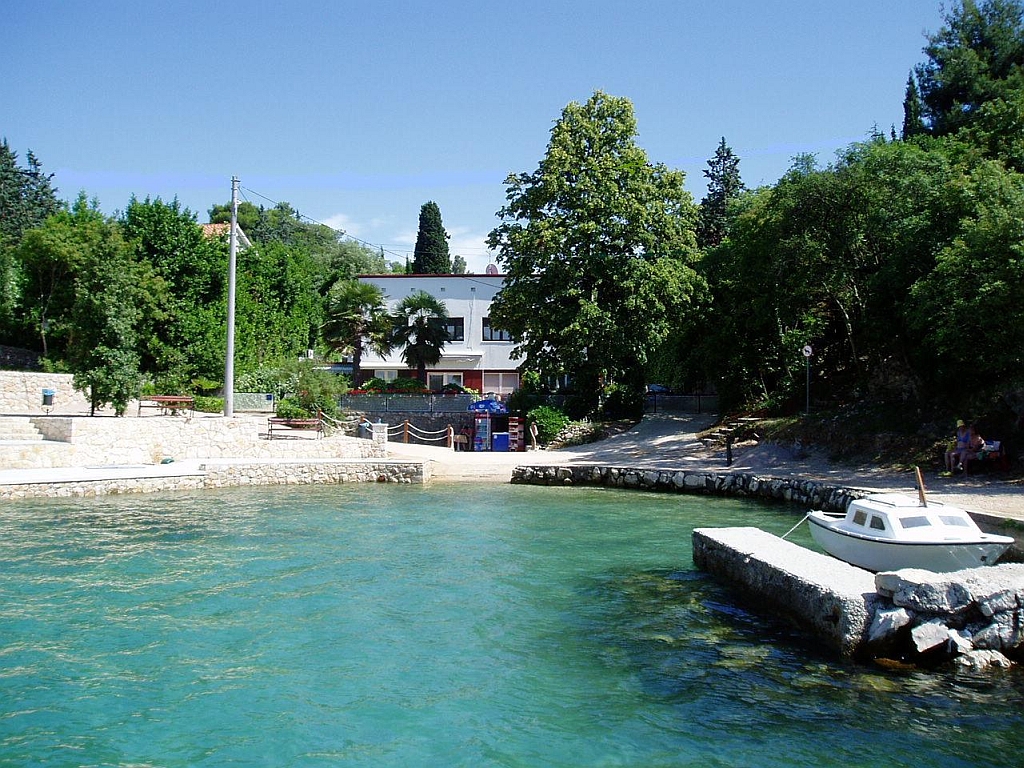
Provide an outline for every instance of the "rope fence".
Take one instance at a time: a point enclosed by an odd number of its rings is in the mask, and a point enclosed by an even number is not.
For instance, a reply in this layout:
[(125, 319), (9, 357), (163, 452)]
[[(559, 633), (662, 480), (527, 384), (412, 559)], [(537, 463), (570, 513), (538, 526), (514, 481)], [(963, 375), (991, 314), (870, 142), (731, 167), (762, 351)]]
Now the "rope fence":
[[(421, 442), (427, 443), (444, 441), (444, 446), (450, 448), (454, 447), (454, 427), (450, 424), (443, 429), (430, 431), (418, 428), (407, 419), (402, 422), (394, 425), (387, 425), (387, 441), (398, 442), (400, 436), (401, 442), (410, 443), (410, 436)], [(360, 427), (364, 425), (371, 430), (375, 423), (364, 417), (360, 421)]]

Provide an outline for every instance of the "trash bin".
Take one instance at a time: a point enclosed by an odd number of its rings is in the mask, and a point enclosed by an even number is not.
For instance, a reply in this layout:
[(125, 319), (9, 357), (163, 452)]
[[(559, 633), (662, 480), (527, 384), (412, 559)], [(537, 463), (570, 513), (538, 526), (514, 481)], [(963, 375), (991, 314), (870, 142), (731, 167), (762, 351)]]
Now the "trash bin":
[(53, 403), (54, 397), (56, 393), (55, 390), (46, 388), (42, 390), (42, 407), (53, 407)]
[(492, 440), (492, 450), (496, 452), (507, 452), (509, 449), (509, 434), (506, 432), (494, 432)]

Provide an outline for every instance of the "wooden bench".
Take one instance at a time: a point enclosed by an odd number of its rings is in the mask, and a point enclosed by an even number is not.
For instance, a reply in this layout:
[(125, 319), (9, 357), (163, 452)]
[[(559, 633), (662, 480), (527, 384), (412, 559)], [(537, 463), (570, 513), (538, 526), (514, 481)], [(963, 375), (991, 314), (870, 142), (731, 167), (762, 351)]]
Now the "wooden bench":
[(268, 439), (274, 439), (275, 434), (280, 438), (296, 431), (315, 431), (317, 440), (324, 435), (324, 424), (322, 418), (290, 418), (270, 417), (268, 421)]
[(1009, 459), (1004, 443), (1000, 441), (986, 441), (983, 449), (979, 451), (976, 457), (963, 463), (965, 475), (985, 469), (994, 469), (1006, 472), (1009, 468)]
[(194, 397), (188, 396), (166, 396), (155, 395), (140, 398), (138, 409), (138, 416), (143, 408), (153, 408), (160, 409), (162, 414), (167, 415), (176, 415), (183, 411), (187, 411), (189, 419), (194, 413)]

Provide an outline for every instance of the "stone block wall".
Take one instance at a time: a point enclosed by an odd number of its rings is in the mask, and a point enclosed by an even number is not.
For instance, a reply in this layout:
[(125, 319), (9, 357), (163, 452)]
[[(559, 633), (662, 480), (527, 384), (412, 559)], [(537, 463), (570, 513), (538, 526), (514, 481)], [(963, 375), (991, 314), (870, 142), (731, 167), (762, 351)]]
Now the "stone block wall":
[(121, 464), (158, 464), (164, 460), (233, 458), (252, 459), (360, 459), (385, 457), (387, 448), (370, 440), (353, 438), (338, 434), (320, 439), (305, 438), (265, 440), (266, 419), (254, 417), (227, 418), (197, 414), (192, 420), (181, 416), (148, 416), (137, 418), (42, 416), (32, 418), (32, 423), (47, 441), (34, 445), (5, 446), (0, 453), (0, 469), (24, 469)]
[(55, 391), (54, 404), (50, 412), (64, 414), (89, 412), (89, 403), (87, 398), (72, 387), (72, 375), (13, 371), (0, 371), (0, 414), (25, 415), (42, 414), (46, 413), (42, 405), (42, 389), (51, 389)]
[(593, 465), (573, 465), (569, 466), (521, 466), (514, 469), (511, 482), (531, 485), (600, 486), (637, 489), (648, 491), (750, 497), (799, 503), (809, 509), (820, 509), (825, 511), (844, 512), (851, 500), (863, 496), (865, 492), (794, 478), (775, 478), (743, 473), (625, 468)]

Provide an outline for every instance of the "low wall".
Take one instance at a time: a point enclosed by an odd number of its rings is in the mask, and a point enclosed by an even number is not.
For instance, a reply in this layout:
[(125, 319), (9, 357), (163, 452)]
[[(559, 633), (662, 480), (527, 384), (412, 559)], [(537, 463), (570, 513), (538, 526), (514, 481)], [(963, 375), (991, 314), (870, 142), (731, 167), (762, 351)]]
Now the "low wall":
[(0, 371), (0, 414), (32, 415), (46, 413), (42, 405), (42, 389), (52, 389), (55, 393), (51, 413), (88, 413), (90, 405), (86, 397), (73, 388), (71, 374), (42, 373), (13, 371)]
[(0, 483), (0, 500), (6, 501), (30, 498), (56, 498), (79, 497), (247, 486), (334, 484), (367, 482), (411, 484), (425, 483), (431, 478), (427, 463), (405, 461), (353, 460), (228, 461), (200, 463), (195, 469), (178, 469), (176, 465), (168, 466), (127, 468), (104, 473), (101, 468), (92, 473), (96, 478), (90, 478), (90, 472), (73, 472), (73, 477), (65, 480), (58, 476), (47, 482)]
[[(354, 438), (338, 434), (320, 439), (304, 438), (266, 440), (266, 419), (254, 417), (230, 418), (202, 415), (190, 419), (180, 416), (149, 416), (137, 418), (42, 416), (32, 418), (32, 423), (49, 443), (38, 446), (18, 446), (21, 466), (4, 468), (43, 468), (57, 466), (71, 467), (95, 464), (158, 464), (165, 459), (213, 459), (222, 458), (245, 459), (360, 459), (385, 457), (386, 449), (370, 440)], [(55, 442), (65, 444), (60, 451), (50, 450)]]
[(599, 486), (636, 489), (650, 491), (750, 497), (799, 503), (805, 507), (829, 511), (844, 512), (851, 500), (862, 497), (867, 491), (828, 485), (814, 481), (791, 478), (774, 478), (742, 473), (720, 473), (704, 471), (641, 469), (588, 465), (567, 466), (521, 466), (514, 469), (511, 482), (530, 485)]

